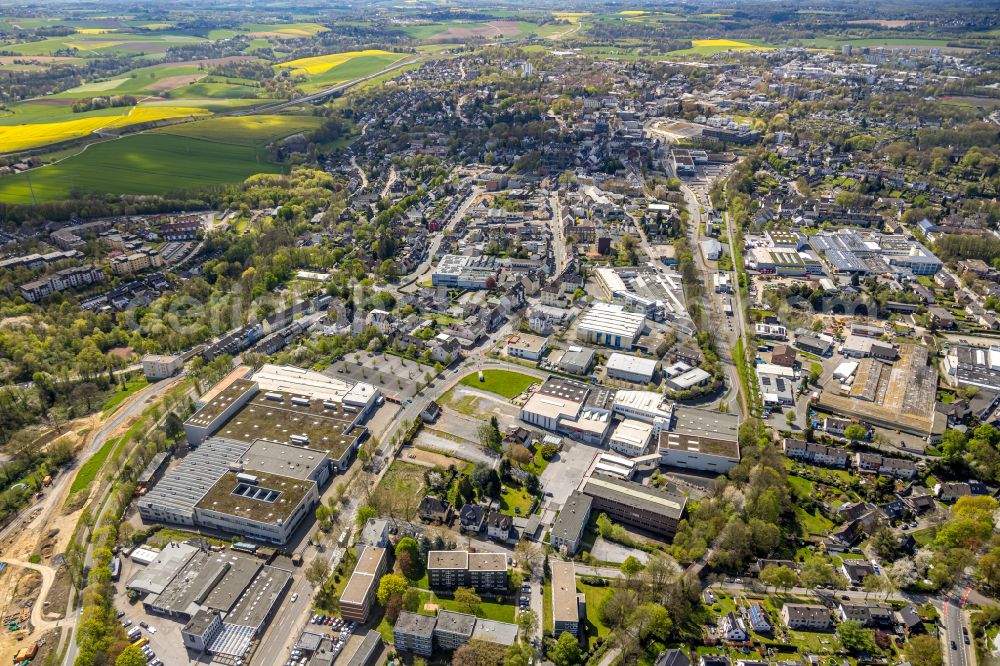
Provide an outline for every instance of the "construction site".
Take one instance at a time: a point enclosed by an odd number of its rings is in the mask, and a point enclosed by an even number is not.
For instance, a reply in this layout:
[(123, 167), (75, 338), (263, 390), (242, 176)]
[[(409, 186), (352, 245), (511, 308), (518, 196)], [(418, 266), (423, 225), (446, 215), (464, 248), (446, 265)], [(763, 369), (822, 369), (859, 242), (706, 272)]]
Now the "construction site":
[(69, 633), (66, 627), (73, 624), (73, 586), (66, 560), (66, 551), (81, 522), (85, 505), (100, 493), (104, 477), (102, 473), (83, 491), (73, 493), (73, 482), (85, 462), (96, 454), (106, 442), (119, 438), (139, 419), (145, 409), (177, 385), (177, 379), (152, 386), (129, 397), (110, 416), (100, 412), (65, 423), (57, 434), (40, 445), (50, 446), (58, 442), (69, 444), (74, 452), (74, 460), (47, 479), (28, 505), (10, 522), (0, 530), (0, 617), (4, 618), (0, 632), (0, 663), (25, 663), (44, 664), (54, 651), (62, 655)]

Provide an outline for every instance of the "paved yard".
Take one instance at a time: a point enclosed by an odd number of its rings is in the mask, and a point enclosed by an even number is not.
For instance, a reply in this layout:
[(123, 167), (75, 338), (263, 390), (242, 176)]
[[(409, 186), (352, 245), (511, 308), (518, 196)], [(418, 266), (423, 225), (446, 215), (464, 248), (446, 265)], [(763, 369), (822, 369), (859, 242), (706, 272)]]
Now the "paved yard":
[(425, 427), (418, 435), (415, 441), (416, 447), (424, 447), (439, 451), (443, 451), (459, 459), (474, 463), (482, 463), (494, 467), (498, 464), (499, 459), (488, 454), (474, 442), (458, 442), (453, 439), (439, 435)]
[(622, 545), (605, 540), (603, 537), (598, 536), (591, 551), (591, 555), (595, 560), (603, 562), (622, 563), (630, 556), (634, 557), (644, 563), (648, 561), (649, 557), (648, 553), (640, 549), (627, 547)]
[(571, 492), (578, 487), (584, 475), (596, 456), (603, 450), (565, 439), (563, 450), (556, 455), (540, 476), (546, 493), (551, 493), (551, 497), (547, 497), (545, 501), (563, 506)]

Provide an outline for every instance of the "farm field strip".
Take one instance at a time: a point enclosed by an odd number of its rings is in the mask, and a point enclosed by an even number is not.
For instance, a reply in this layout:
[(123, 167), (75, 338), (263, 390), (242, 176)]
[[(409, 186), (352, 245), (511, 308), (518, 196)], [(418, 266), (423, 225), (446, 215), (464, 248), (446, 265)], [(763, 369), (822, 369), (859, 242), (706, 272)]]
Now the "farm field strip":
[(194, 107), (166, 106), (162, 107), (121, 107), (119, 115), (89, 117), (58, 122), (0, 126), (0, 145), (2, 152), (14, 152), (83, 137), (98, 130), (116, 128), (141, 123), (176, 118), (208, 115), (206, 110)]
[(303, 58), (279, 64), (278, 67), (290, 69), (295, 73), (300, 73), (308, 75), (315, 75), (322, 74), (349, 61), (359, 57), (378, 55), (405, 55), (403, 54), (395, 54), (384, 50), (375, 49), (369, 50), (339, 53)]

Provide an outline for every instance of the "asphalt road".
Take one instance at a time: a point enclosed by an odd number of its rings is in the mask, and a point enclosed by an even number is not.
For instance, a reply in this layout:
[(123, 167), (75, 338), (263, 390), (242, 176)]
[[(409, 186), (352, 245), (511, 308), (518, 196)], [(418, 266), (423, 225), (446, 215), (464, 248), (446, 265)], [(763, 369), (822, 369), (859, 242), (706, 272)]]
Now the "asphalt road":
[(945, 631), (944, 636), (945, 645), (943, 649), (948, 666), (969, 666), (969, 659), (963, 635), (963, 624), (961, 608), (958, 604), (945, 599), (941, 616)]
[[(161, 397), (183, 379), (184, 373), (171, 379), (158, 382), (143, 389), (130, 400), (109, 420), (97, 430), (77, 460), (81, 464), (99, 450), (115, 430), (127, 420), (141, 414), (151, 402)], [(74, 626), (69, 626), (61, 638), (61, 645), (66, 639), (70, 641), (63, 664), (67, 666), (71, 666), (76, 658), (77, 646), (73, 636)], [(99, 502), (101, 509), (93, 524), (99, 526), (108, 506), (102, 502), (107, 495), (107, 489)], [(73, 610), (73, 601), (71, 596), (66, 612), (66, 618), (78, 618), (79, 614)], [(92, 560), (92, 545), (88, 543), (85, 559), (85, 567), (90, 567)], [(69, 482), (75, 475), (65, 473), (63, 482)], [(56, 495), (53, 489), (49, 494)]]

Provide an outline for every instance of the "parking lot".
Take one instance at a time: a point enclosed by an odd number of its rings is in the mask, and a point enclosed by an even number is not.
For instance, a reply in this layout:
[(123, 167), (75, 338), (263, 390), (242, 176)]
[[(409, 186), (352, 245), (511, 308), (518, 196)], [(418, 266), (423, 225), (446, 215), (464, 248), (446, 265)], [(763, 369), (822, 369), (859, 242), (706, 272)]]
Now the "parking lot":
[(416, 382), (425, 384), (428, 376), (433, 376), (434, 372), (433, 366), (402, 358), (394, 355), (368, 352), (360, 352), (351, 354), (326, 369), (323, 374), (337, 378), (373, 384), (391, 396), (397, 396), (402, 400), (413, 397), (416, 393)]
[[(180, 621), (145, 612), (141, 601), (129, 601), (124, 585), (141, 567), (127, 558), (122, 558), (122, 570), (120, 581), (115, 584), (115, 607), (124, 611), (124, 615), (118, 619), (123, 625), (129, 623), (126, 631), (138, 626), (142, 637), (148, 639), (148, 646), (159, 660), (166, 666), (172, 666), (184, 664), (209, 664), (213, 661), (210, 655), (201, 655), (187, 650), (183, 643), (181, 632), (184, 624)], [(236, 664), (235, 659), (231, 663)]]

